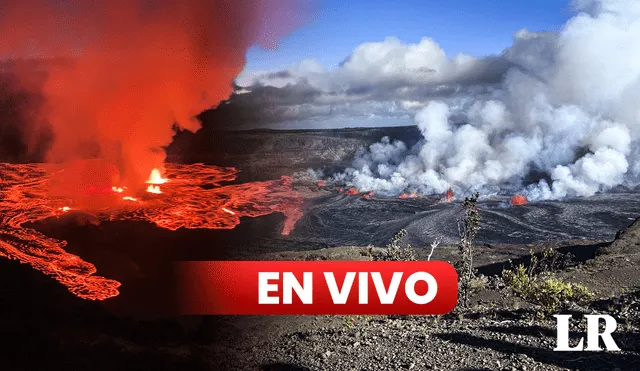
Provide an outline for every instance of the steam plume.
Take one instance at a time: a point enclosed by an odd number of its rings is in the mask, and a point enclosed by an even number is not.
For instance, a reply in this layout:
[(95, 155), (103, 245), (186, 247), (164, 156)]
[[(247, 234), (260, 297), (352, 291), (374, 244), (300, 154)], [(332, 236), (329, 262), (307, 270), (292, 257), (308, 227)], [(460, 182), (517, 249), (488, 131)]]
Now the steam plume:
[(574, 1), (577, 14), (557, 33), (534, 33), (523, 29), (515, 34), (513, 45), (502, 54), (511, 65), (498, 87), (489, 93), (468, 98), (462, 105), (452, 105), (442, 101), (432, 101), (414, 117), (424, 139), (413, 148), (406, 148), (405, 143), (385, 139), (359, 154), (352, 167), (337, 177), (346, 180), (361, 190), (396, 194), (408, 189), (431, 193), (444, 193), (451, 185), (458, 191), (467, 192), (475, 188), (490, 193), (524, 188), (529, 200), (593, 195), (621, 184), (635, 185), (640, 174), (640, 149), (638, 142), (640, 131), (640, 47), (636, 40), (640, 32), (640, 2), (621, 0)]
[[(300, 4), (293, 0), (187, 0), (135, 1), (25, 0), (3, 2), (0, 6), (0, 59), (17, 61), (38, 60), (38, 71), (46, 74), (45, 80), (28, 91), (42, 96), (44, 101), (33, 107), (37, 116), (31, 117), (29, 125), (49, 127), (54, 139), (47, 153), (46, 161), (65, 162), (80, 158), (101, 158), (118, 165), (123, 176), (133, 183), (142, 183), (152, 168), (160, 166), (164, 158), (162, 147), (171, 142), (174, 123), (187, 130), (195, 130), (200, 127), (194, 115), (214, 106), (232, 92), (232, 81), (243, 68), (246, 49), (256, 43), (272, 48), (279, 37), (303, 21)], [(28, 72), (11, 69), (11, 75), (19, 82), (28, 81), (33, 69)], [(28, 135), (41, 130), (22, 130)]]

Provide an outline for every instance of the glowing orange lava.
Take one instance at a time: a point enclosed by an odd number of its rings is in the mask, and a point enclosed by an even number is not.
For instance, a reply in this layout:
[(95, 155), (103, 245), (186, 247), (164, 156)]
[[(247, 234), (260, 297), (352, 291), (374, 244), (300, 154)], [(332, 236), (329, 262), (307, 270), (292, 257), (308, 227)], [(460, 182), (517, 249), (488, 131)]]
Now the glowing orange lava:
[(282, 234), (288, 235), (301, 215), (301, 196), (292, 189), (292, 178), (286, 177), (276, 180), (229, 185), (221, 184), (236, 179), (237, 169), (200, 165), (166, 165), (166, 172), (171, 181), (164, 181), (162, 196), (135, 197), (122, 195), (118, 190), (111, 189), (111, 196), (100, 193), (94, 197), (113, 197), (110, 207), (93, 210), (79, 209), (74, 199), (63, 196), (50, 196), (51, 179), (62, 172), (48, 173), (42, 164), (0, 164), (0, 256), (18, 260), (54, 278), (76, 295), (85, 299), (102, 300), (118, 295), (119, 282), (97, 275), (95, 266), (64, 250), (67, 242), (48, 237), (32, 229), (23, 227), (23, 224), (57, 216), (70, 210), (82, 211), (93, 215), (102, 220), (128, 220), (149, 221), (163, 228), (174, 230), (181, 228), (231, 229), (240, 223), (240, 217), (255, 217), (281, 211), (286, 217)]
[(519, 194), (515, 194), (511, 199), (510, 203), (515, 206), (524, 205), (528, 203), (528, 202), (527, 198), (523, 195)]
[(234, 214), (236, 213), (228, 209), (223, 207), (222, 209), (221, 207), (221, 210), (228, 213), (232, 215), (236, 215)]
[(159, 186), (150, 184), (147, 188), (146, 191), (147, 192), (155, 194), (161, 194), (162, 192)]
[(157, 168), (152, 170), (149, 178), (146, 183), (149, 184), (157, 185), (167, 183), (168, 179), (162, 177), (160, 172)]
[(446, 197), (445, 197), (447, 202), (449, 202), (453, 201), (454, 197), (454, 194), (452, 189), (450, 187), (446, 193)]
[(427, 198), (421, 195), (416, 192), (411, 192), (409, 193), (404, 193), (397, 197), (401, 199), (414, 198)]

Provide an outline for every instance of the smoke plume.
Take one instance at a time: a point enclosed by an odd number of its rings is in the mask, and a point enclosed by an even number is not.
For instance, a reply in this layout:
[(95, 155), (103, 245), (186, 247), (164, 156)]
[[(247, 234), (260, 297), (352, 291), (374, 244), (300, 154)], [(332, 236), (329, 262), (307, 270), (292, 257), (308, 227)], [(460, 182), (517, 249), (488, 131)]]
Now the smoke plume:
[[(125, 2), (66, 0), (26, 0), (3, 2), (0, 6), (0, 59), (7, 64), (23, 66), (33, 64), (34, 68), (2, 68), (3, 87), (0, 91), (10, 102), (23, 93), (29, 95), (31, 104), (20, 114), (9, 112), (13, 122), (2, 124), (3, 131), (14, 130), (28, 151), (40, 151), (46, 146), (46, 161), (63, 162), (87, 158), (100, 158), (117, 165), (123, 177), (132, 183), (143, 183), (152, 168), (161, 166), (164, 159), (163, 147), (171, 142), (175, 125), (193, 131), (199, 128), (195, 115), (216, 105), (232, 93), (232, 81), (244, 66), (246, 50), (253, 44), (274, 47), (278, 38), (303, 22), (304, 8), (294, 0), (164, 0), (158, 1), (138, 0)], [(39, 80), (32, 77), (39, 73), (45, 76)]]
[(621, 185), (636, 185), (640, 172), (640, 147), (638, 143), (640, 132), (640, 44), (636, 41), (640, 31), (640, 2), (620, 0), (574, 1), (576, 13), (557, 33), (537, 33), (521, 30), (514, 35), (514, 44), (501, 55), (511, 64), (499, 85), (480, 95), (466, 97), (462, 103), (452, 104), (446, 101), (432, 101), (414, 117), (424, 139), (411, 149), (403, 143), (387, 138), (359, 154), (352, 167), (337, 177), (352, 184), (360, 190), (396, 194), (407, 189), (430, 193), (443, 193), (450, 187), (462, 193), (477, 189), (487, 193), (521, 190), (531, 199), (552, 199), (570, 196), (588, 196)]

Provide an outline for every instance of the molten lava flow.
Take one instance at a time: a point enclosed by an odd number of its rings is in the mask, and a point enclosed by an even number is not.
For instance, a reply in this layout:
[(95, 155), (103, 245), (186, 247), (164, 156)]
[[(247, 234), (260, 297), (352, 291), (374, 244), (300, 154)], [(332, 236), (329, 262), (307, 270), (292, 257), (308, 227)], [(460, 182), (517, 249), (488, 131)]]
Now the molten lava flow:
[(145, 182), (149, 185), (146, 190), (147, 192), (155, 194), (161, 194), (162, 192), (159, 186), (160, 184), (164, 184), (169, 180), (162, 177), (160, 171), (155, 167), (151, 172), (149, 179)]
[(372, 199), (374, 195), (374, 192), (372, 191), (368, 193), (367, 193), (362, 196), (363, 199)]
[(286, 217), (282, 233), (287, 236), (292, 230), (297, 220), (302, 216), (300, 195), (294, 191), (289, 177), (268, 181), (229, 185), (221, 184), (236, 179), (237, 169), (200, 165), (167, 165), (166, 171), (171, 181), (164, 181), (162, 195), (143, 197), (124, 196), (117, 190), (109, 189), (109, 194), (97, 193), (90, 196), (110, 200), (106, 209), (103, 203), (94, 209), (81, 207), (92, 203), (80, 204), (72, 197), (51, 193), (52, 181), (65, 173), (63, 169), (50, 173), (41, 164), (27, 164), (17, 165), (0, 163), (0, 256), (18, 260), (55, 278), (77, 296), (88, 299), (102, 300), (118, 295), (119, 282), (97, 275), (95, 266), (64, 250), (66, 242), (50, 238), (32, 229), (23, 227), (23, 224), (61, 215), (69, 210), (82, 211), (93, 215), (102, 220), (128, 220), (149, 221), (163, 228), (174, 230), (181, 228), (231, 229), (240, 223), (240, 217), (255, 217), (281, 211)]
[(345, 194), (350, 195), (358, 195), (359, 193), (359, 191), (357, 189), (352, 188), (348, 189), (345, 193)]
[(228, 209), (223, 207), (222, 209), (221, 207), (221, 210), (228, 213), (232, 215), (236, 215), (234, 214), (236, 213)]
[(523, 195), (519, 194), (517, 194), (513, 196), (510, 201), (511, 205), (517, 206), (520, 205), (524, 205), (528, 203), (528, 202), (527, 198)]
[(155, 194), (161, 194), (162, 192), (160, 189), (160, 187), (156, 185), (149, 185), (147, 189), (146, 190), (147, 192)]
[(150, 176), (146, 183), (149, 184), (157, 185), (167, 183), (168, 179), (162, 177), (160, 171), (156, 168), (154, 168), (151, 172)]
[(454, 197), (453, 191), (450, 187), (446, 193), (446, 197), (445, 197), (447, 202), (449, 202), (453, 201)]
[(424, 196), (420, 195), (416, 192), (412, 192), (408, 194), (406, 192), (397, 197), (401, 199), (414, 198), (427, 198)]

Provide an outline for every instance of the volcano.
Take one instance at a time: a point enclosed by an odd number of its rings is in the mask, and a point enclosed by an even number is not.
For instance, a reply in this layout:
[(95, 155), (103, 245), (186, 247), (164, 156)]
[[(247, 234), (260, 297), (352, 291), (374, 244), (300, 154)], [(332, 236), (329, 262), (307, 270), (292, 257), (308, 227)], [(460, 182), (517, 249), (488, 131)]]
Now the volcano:
[[(91, 254), (84, 248), (72, 246), (79, 254), (70, 253), (65, 234), (42, 226), (70, 215), (83, 215), (94, 223), (147, 223), (169, 232), (209, 230), (230, 231), (251, 218), (264, 218), (274, 213), (284, 216), (284, 220), (270, 218), (260, 225), (260, 233), (238, 231), (242, 238), (221, 236), (219, 242), (234, 257), (255, 257), (260, 252), (303, 251), (349, 245), (385, 245), (401, 228), (410, 232), (406, 239), (414, 246), (426, 246), (436, 238), (445, 243), (455, 243), (457, 239), (456, 221), (461, 215), (460, 204), (451, 193), (433, 196), (410, 193), (401, 197), (362, 194), (356, 191), (342, 191), (328, 180), (332, 171), (339, 171), (349, 165), (356, 151), (390, 134), (411, 138), (415, 132), (415, 127), (395, 128), (289, 131), (260, 131), (204, 133), (187, 141), (179, 136), (168, 150), (169, 159), (175, 162), (164, 164), (165, 172), (153, 172), (146, 184), (158, 192), (135, 191), (121, 184), (108, 165), (101, 165), (105, 176), (80, 182), (67, 178), (70, 171), (43, 164), (0, 164), (0, 254), (27, 264), (55, 278), (77, 296), (88, 299), (103, 300), (119, 295), (120, 280), (100, 274), (99, 263), (83, 257)], [(621, 190), (589, 197), (556, 201), (522, 202), (518, 195), (491, 196), (479, 202), (483, 226), (478, 236), (478, 243), (533, 243), (552, 240), (598, 240), (611, 238), (640, 212), (636, 190)], [(204, 236), (196, 246), (181, 246), (177, 241), (174, 249), (193, 252), (192, 256), (208, 256), (200, 250), (214, 249)], [(199, 161), (235, 163), (238, 167), (176, 163)], [(325, 178), (308, 177), (308, 168), (325, 171)], [(137, 243), (145, 245), (163, 242), (148, 238)], [(223, 143), (245, 143), (241, 150)], [(142, 249), (137, 245), (127, 249)], [(153, 251), (153, 245), (143, 248)], [(180, 257), (190, 259), (186, 253)]]
[[(147, 221), (167, 230), (190, 229), (232, 229), (239, 224), (242, 217), (253, 217), (279, 212), (287, 217), (281, 234), (288, 235), (301, 215), (300, 207), (301, 197), (291, 189), (291, 178), (283, 177), (277, 180), (236, 184), (225, 184), (236, 179), (237, 169), (202, 165), (166, 165), (166, 178), (162, 178), (155, 170), (149, 181), (152, 192), (140, 196), (131, 194), (116, 185), (105, 184), (87, 185), (79, 197), (72, 197), (77, 190), (77, 181), (71, 189), (64, 187), (65, 175), (69, 173), (66, 168), (53, 171), (40, 164), (0, 164), (0, 256), (18, 260), (53, 277), (77, 296), (87, 299), (102, 300), (118, 295), (119, 282), (97, 275), (93, 264), (65, 251), (66, 241), (51, 238), (23, 225), (72, 212), (86, 213), (98, 220), (119, 221)], [(60, 192), (61, 188), (71, 192)], [(114, 183), (118, 177), (111, 177)]]

